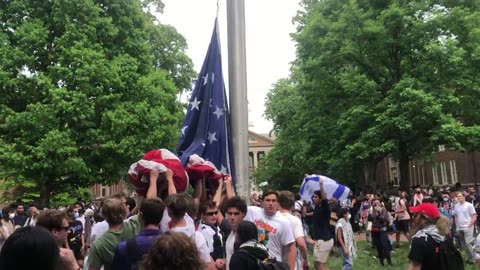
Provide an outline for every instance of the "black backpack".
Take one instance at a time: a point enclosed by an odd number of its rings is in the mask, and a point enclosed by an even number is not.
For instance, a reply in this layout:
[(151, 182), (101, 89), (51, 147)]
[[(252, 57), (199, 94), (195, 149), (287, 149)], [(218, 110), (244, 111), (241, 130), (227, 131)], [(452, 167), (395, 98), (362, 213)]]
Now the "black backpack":
[(457, 250), (452, 241), (446, 239), (439, 243), (435, 248), (435, 252), (438, 256), (440, 261), (441, 268), (438, 270), (464, 270), (464, 264), (463, 259), (461, 253)]
[(277, 261), (276, 258), (268, 258), (264, 260), (263, 261), (254, 256), (247, 251), (243, 249), (238, 249), (237, 251), (242, 253), (247, 254), (251, 257), (255, 258), (255, 259), (260, 270), (290, 270), (290, 266), (286, 263)]

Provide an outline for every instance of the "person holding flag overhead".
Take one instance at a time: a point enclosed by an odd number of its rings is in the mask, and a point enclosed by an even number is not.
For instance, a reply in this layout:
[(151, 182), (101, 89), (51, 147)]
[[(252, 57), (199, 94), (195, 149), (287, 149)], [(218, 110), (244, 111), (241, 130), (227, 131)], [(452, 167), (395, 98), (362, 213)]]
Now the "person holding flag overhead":
[(316, 270), (326, 270), (327, 268), (326, 264), (330, 253), (334, 245), (333, 236), (330, 229), (330, 222), (331, 212), (329, 206), (326, 191), (325, 193), (324, 180), (321, 176), (318, 181), (319, 185), (319, 190), (314, 190), (313, 199), (315, 206), (313, 217), (313, 229), (311, 237), (307, 237), (307, 242), (312, 245), (314, 245), (314, 262)]
[[(313, 174), (311, 175), (306, 174), (301, 185), (300, 190), (300, 195), (303, 200), (307, 201), (311, 201), (313, 196), (314, 192), (321, 189), (325, 191), (326, 197), (327, 199), (334, 198), (338, 201), (342, 202), (346, 200), (351, 190), (347, 187), (336, 181), (326, 176)], [(320, 180), (323, 182), (324, 188), (320, 188)]]

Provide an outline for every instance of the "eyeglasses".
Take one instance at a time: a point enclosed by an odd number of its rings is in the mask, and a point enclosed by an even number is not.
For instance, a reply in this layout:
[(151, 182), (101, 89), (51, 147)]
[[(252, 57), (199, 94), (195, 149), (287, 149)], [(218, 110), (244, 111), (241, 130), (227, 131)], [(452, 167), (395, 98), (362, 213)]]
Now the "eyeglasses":
[(227, 212), (228, 215), (232, 215), (235, 216), (240, 215), (240, 212)]
[(205, 215), (210, 216), (217, 215), (218, 213), (218, 211), (213, 211), (211, 212), (206, 212)]

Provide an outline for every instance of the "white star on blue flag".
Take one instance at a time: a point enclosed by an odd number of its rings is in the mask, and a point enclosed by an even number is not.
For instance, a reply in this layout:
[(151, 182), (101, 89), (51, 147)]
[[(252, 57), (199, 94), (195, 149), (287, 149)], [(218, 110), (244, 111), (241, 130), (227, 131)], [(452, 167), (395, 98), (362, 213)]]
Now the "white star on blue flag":
[(233, 162), (232, 147), (230, 129), (230, 117), (226, 97), (226, 93), (223, 78), (220, 49), (217, 33), (217, 21), (215, 21), (215, 25), (208, 51), (190, 99), (189, 104), (190, 107), (186, 115), (182, 130), (182, 134), (177, 147), (177, 151), (184, 166), (191, 155), (196, 154), (206, 160), (211, 162), (224, 173), (234, 175), (233, 168)]

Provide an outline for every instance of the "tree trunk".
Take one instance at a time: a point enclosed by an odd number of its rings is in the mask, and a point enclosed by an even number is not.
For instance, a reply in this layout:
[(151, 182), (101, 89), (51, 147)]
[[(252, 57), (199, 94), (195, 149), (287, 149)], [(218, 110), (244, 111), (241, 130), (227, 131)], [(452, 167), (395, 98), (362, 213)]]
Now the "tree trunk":
[(355, 187), (354, 187), (356, 191), (364, 191), (364, 189), (366, 185), (366, 180), (363, 168), (363, 165), (359, 164), (355, 164), (354, 167), (355, 175), (357, 180), (355, 183)]
[(376, 172), (377, 164), (378, 164), (375, 159), (374, 159), (370, 161), (368, 166), (370, 181), (371, 179), (371, 183), (375, 183), (375, 189), (378, 189), (379, 187), (379, 185), (377, 181), (377, 176)]
[(40, 184), (40, 194), (39, 203), (41, 208), (48, 207), (49, 205), (51, 193), (50, 195), (50, 188), (45, 181), (42, 181)]
[(406, 145), (404, 143), (400, 143), (399, 151), (400, 153), (399, 159), (400, 175), (400, 187), (404, 190), (408, 190), (409, 186), (410, 186), (409, 171), (409, 157), (407, 153)]

